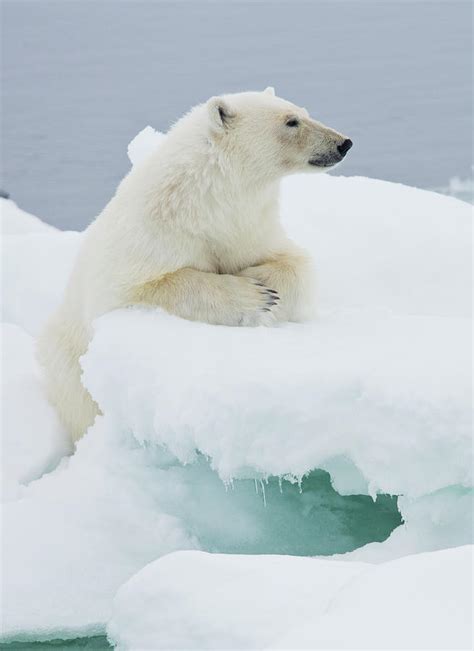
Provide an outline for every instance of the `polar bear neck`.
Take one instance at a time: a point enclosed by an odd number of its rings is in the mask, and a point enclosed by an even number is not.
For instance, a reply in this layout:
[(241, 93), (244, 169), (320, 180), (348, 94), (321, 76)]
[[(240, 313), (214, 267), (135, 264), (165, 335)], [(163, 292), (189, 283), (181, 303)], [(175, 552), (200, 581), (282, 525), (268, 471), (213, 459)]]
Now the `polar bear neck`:
[(144, 217), (162, 222), (171, 220), (189, 231), (207, 235), (219, 231), (229, 232), (229, 224), (238, 229), (259, 226), (265, 221), (278, 219), (279, 178), (272, 177), (268, 170), (259, 171), (235, 162), (230, 152), (218, 142), (212, 141), (194, 120), (184, 120), (171, 130), (155, 153), (131, 172), (122, 184), (124, 192), (119, 188), (117, 199), (122, 193), (129, 201), (132, 194)]

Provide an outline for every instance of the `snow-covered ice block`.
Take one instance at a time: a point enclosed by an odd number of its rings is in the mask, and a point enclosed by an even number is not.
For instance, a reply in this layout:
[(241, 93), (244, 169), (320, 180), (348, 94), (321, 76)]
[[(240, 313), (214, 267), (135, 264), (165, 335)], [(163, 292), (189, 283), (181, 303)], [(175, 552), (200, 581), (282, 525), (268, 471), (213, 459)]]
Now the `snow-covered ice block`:
[(300, 619), (293, 628), (271, 645), (271, 649), (358, 649), (362, 650), (399, 649), (444, 649), (461, 649), (468, 650), (473, 648), (472, 616), (473, 611), (472, 578), (473, 546), (464, 546), (456, 548), (408, 556), (386, 563), (374, 566), (348, 582), (329, 604), (323, 615), (312, 621)]
[(182, 552), (169, 555), (147, 566), (120, 588), (114, 600), (113, 614), (108, 626), (108, 637), (119, 651), (142, 649), (386, 649), (472, 649), (472, 596), (471, 592), (472, 546), (410, 556), (380, 565), (349, 563), (318, 559), (302, 559), (289, 556), (251, 556), (211, 555), (200, 552)]
[(29, 333), (36, 337), (49, 316), (59, 303), (66, 285), (83, 235), (77, 232), (64, 232), (54, 229), (44, 232), (30, 232), (19, 235), (2, 235), (2, 257), (3, 289), (1, 299), (2, 322), (16, 323)]
[(35, 216), (19, 208), (14, 201), (0, 197), (0, 209), (1, 231), (2, 235), (15, 235), (31, 233), (46, 233), (51, 234), (57, 230), (52, 226), (42, 221)]
[(63, 456), (71, 451), (70, 439), (63, 430), (53, 409), (46, 401), (42, 390), (39, 372), (34, 356), (34, 340), (17, 326), (9, 324), (2, 324), (2, 365), (1, 384), (2, 406), (1, 450), (2, 462), (2, 500), (7, 501), (19, 497), (22, 493), (22, 486), (50, 471), (57, 465)]
[[(300, 477), (315, 468), (330, 468), (336, 490), (341, 482), (345, 492), (381, 492), (415, 498), (452, 485), (472, 485), (470, 364), (465, 355), (470, 345), (471, 331), (469, 319), (425, 316), (403, 316), (365, 310), (331, 312), (312, 324), (287, 324), (279, 328), (229, 328), (189, 322), (155, 310), (131, 309), (106, 315), (96, 322), (96, 334), (83, 361), (84, 381), (105, 414), (115, 422), (117, 428), (131, 432), (141, 444), (165, 446), (181, 463), (192, 463), (198, 451), (210, 459), (211, 465), (225, 482), (237, 477), (287, 476)], [(355, 467), (358, 472), (348, 475), (347, 467)], [(338, 463), (341, 457), (349, 460), (347, 464)]]
[(120, 588), (114, 600), (112, 617), (107, 628), (109, 638), (119, 651), (137, 649), (261, 649), (284, 634), (299, 621), (312, 621), (323, 613), (328, 603), (344, 585), (369, 567), (366, 563), (351, 563), (285, 556), (254, 556), (210, 554), (196, 551), (172, 553), (145, 567)]
[(2, 592), (6, 596), (2, 608), (1, 641), (21, 640), (26, 641), (64, 639), (101, 634), (110, 613), (111, 599), (121, 584), (150, 561), (173, 550), (199, 547), (180, 519), (166, 513), (157, 500), (157, 491), (167, 487), (157, 466), (152, 463), (149, 455), (118, 440), (111, 447), (105, 444), (106, 435), (103, 423), (97, 423), (93, 438), (83, 439), (75, 455), (63, 461), (56, 471), (29, 485), (23, 492), (22, 499), (2, 505)]
[(155, 131), (151, 126), (147, 126), (135, 136), (128, 146), (127, 152), (129, 159), (133, 166), (137, 165), (148, 158), (161, 143), (166, 134)]
[(283, 183), (281, 206), (284, 224), (291, 236), (311, 251), (318, 271), (319, 302), (322, 307), (384, 308), (400, 313), (452, 316), (471, 316), (472, 288), (471, 284), (472, 206), (453, 198), (395, 183), (359, 177), (311, 176), (301, 175), (287, 178)]

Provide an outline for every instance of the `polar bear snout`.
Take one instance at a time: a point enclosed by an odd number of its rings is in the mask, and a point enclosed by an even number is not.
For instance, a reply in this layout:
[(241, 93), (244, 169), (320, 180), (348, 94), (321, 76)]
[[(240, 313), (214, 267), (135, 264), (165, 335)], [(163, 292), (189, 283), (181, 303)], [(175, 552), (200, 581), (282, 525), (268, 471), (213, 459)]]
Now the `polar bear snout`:
[(347, 153), (351, 147), (352, 147), (353, 143), (350, 139), (345, 139), (342, 144), (338, 145), (337, 149), (342, 158), (344, 158)]
[(324, 147), (318, 147), (316, 152), (312, 154), (308, 162), (311, 166), (319, 168), (329, 168), (335, 166), (343, 160), (347, 153), (353, 145), (352, 140), (343, 136), (338, 135), (337, 139), (332, 139), (328, 142), (326, 141)]

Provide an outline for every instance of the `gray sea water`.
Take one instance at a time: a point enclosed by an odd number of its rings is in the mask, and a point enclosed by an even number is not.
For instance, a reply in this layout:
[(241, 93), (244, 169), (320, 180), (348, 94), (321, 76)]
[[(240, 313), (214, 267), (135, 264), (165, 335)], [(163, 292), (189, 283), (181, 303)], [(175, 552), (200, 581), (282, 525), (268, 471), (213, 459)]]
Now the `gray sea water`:
[(356, 144), (338, 173), (366, 175), (462, 195), (466, 187), (449, 181), (457, 176), (461, 181), (470, 176), (472, 163), (471, 8), (470, 0), (423, 1), (353, 0), (264, 2), (56, 1), (3, 0), (3, 37), (2, 92), (3, 187), (21, 207), (62, 228), (81, 229), (100, 212), (129, 166), (125, 150), (130, 139), (148, 123), (163, 131), (190, 107), (214, 94), (275, 86), (278, 94), (306, 107), (316, 118), (350, 135)]

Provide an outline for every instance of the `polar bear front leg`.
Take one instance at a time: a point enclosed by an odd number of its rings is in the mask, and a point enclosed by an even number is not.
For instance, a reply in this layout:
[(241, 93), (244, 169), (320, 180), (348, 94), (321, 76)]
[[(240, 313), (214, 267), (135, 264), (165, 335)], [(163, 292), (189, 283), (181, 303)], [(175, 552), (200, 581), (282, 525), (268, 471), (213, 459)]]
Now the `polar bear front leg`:
[(275, 320), (273, 313), (280, 299), (276, 290), (249, 276), (243, 277), (226, 274), (218, 274), (200, 271), (190, 268), (184, 268), (175, 272), (167, 274), (156, 280), (145, 283), (133, 289), (127, 303), (132, 304), (158, 305), (170, 313), (186, 319), (220, 325), (241, 326), (271, 325)]
[(288, 250), (275, 254), (267, 261), (259, 265), (247, 268), (241, 271), (239, 275), (257, 279), (266, 286), (274, 288), (282, 300), (278, 304), (272, 312), (278, 321), (294, 321), (298, 322), (308, 320), (315, 316), (315, 274), (311, 258), (304, 250), (292, 246)]

